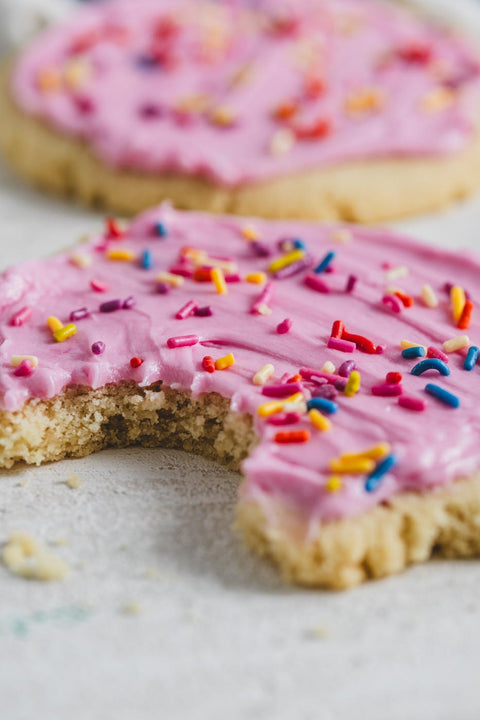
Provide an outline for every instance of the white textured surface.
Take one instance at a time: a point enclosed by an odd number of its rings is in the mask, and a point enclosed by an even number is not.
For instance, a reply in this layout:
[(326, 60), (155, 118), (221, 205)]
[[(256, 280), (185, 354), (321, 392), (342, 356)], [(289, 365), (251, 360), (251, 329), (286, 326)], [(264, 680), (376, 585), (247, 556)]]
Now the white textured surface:
[[(436, 562), (341, 595), (286, 588), (270, 566), (246, 553), (230, 530), (238, 477), (216, 465), (175, 451), (129, 449), (104, 452), (90, 458), (3, 474), (0, 480), (0, 543), (15, 529), (29, 531), (43, 541), (67, 541), (55, 550), (69, 561), (72, 573), (64, 582), (46, 585), (17, 579), (0, 566), (0, 720), (187, 720), (353, 720), (479, 720), (478, 668), (480, 663), (480, 562)], [(41, 256), (59, 249), (100, 222), (97, 216), (22, 188), (0, 171), (0, 266), (31, 256)], [(480, 248), (480, 203), (478, 199), (437, 216), (419, 219), (400, 225), (424, 239), (444, 246)], [(64, 483), (73, 471), (84, 480), (80, 488), (72, 491)], [(142, 608), (138, 615), (127, 615), (122, 609), (132, 601)]]

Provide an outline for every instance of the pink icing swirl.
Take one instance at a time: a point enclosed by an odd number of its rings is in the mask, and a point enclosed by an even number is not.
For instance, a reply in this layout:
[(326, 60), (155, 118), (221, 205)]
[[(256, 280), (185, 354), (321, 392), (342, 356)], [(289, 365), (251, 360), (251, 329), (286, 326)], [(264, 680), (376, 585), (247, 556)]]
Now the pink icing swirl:
[(227, 3), (183, 0), (117, 0), (79, 11), (71, 21), (45, 33), (20, 57), (12, 77), (13, 96), (20, 108), (41, 118), (60, 131), (85, 140), (108, 166), (154, 172), (171, 171), (206, 177), (228, 187), (348, 160), (453, 153), (463, 148), (471, 137), (477, 120), (480, 90), (478, 60), (466, 42), (391, 4), (365, 0), (293, 0), (279, 4), (277, 0), (231, 0)]

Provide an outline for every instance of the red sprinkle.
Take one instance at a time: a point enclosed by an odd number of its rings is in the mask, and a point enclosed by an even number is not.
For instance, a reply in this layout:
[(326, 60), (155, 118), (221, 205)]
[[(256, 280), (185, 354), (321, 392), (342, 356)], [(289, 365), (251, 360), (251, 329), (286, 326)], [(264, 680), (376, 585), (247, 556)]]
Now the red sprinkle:
[(200, 267), (195, 270), (193, 276), (193, 280), (197, 282), (211, 282), (211, 270), (208, 268), (204, 268)]
[(267, 418), (267, 423), (278, 426), (293, 424), (299, 422), (301, 418), (301, 414), (297, 412), (289, 412), (287, 413), (280, 413), (272, 415)]
[(330, 120), (321, 118), (308, 124), (298, 125), (292, 128), (295, 135), (299, 140), (307, 140), (322, 139), (331, 133), (332, 129), (332, 124)]
[(141, 366), (143, 364), (144, 360), (138, 357), (132, 357), (130, 360), (130, 366), (133, 368), (137, 368)]
[(399, 298), (405, 307), (410, 307), (413, 305), (414, 301), (412, 297), (407, 295), (406, 294), (399, 291), (395, 291), (394, 294), (395, 295)]
[(432, 49), (429, 45), (412, 42), (410, 44), (406, 45), (398, 50), (398, 55), (403, 61), (414, 64), (426, 64), (432, 59)]
[(457, 325), (458, 328), (463, 330), (468, 328), (470, 324), (473, 308), (473, 304), (470, 300), (466, 300), (463, 310)]
[(400, 384), (396, 384), (384, 383), (386, 384), (377, 385), (372, 387), (372, 394), (376, 396), (389, 397), (402, 395), (403, 389)]
[(322, 77), (316, 76), (310, 76), (306, 79), (304, 88), (305, 96), (309, 99), (317, 99), (324, 93), (325, 89), (325, 83)]
[(386, 376), (386, 382), (390, 384), (397, 384), (401, 382), (402, 380), (402, 374), (399, 372), (388, 372)]
[(105, 219), (106, 230), (106, 234), (109, 239), (118, 239), (124, 236), (124, 231), (120, 227), (117, 221), (113, 218), (109, 217)]
[(342, 321), (338, 320), (333, 323), (331, 331), (331, 337), (334, 338), (341, 339), (345, 330), (345, 327)]
[(206, 371), (212, 374), (215, 370), (215, 363), (214, 359), (210, 356), (205, 356), (202, 361), (202, 368)]
[(377, 352), (377, 348), (375, 344), (370, 340), (363, 336), (350, 333), (344, 327), (341, 338), (344, 340), (352, 342), (357, 346), (357, 348), (363, 352), (370, 354), (374, 354)]
[(287, 318), (278, 324), (276, 330), (278, 334), (284, 334), (288, 333), (292, 326), (292, 320), (288, 318)]
[(307, 442), (310, 438), (310, 432), (307, 430), (299, 430), (297, 431), (289, 431), (279, 432), (275, 434), (274, 438), (275, 442), (280, 444), (299, 443), (303, 443)]

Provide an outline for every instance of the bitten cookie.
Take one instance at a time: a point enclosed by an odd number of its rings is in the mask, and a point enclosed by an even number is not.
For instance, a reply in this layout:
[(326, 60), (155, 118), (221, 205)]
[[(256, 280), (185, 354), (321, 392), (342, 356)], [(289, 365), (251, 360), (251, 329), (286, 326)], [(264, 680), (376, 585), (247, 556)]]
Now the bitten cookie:
[(244, 476), (237, 507), (238, 527), (253, 548), (272, 557), (290, 580), (310, 585), (347, 588), (369, 577), (382, 577), (429, 558), (434, 551), (450, 556), (472, 556), (480, 551), (480, 515), (478, 366), (480, 329), (478, 316), (480, 261), (472, 256), (441, 251), (382, 230), (182, 213), (166, 205), (143, 214), (124, 229), (109, 219), (104, 232), (71, 251), (43, 261), (29, 261), (6, 271), (0, 279), (0, 466), (9, 468), (16, 462), (38, 463), (87, 454), (107, 446), (166, 445), (202, 453), (238, 468), (241, 464)]
[(276, 0), (217, 2), (181, 0), (116, 0), (77, 12), (72, 20), (41, 35), (8, 69), (1, 92), (0, 143), (7, 158), (22, 176), (45, 188), (129, 215), (168, 197), (180, 208), (251, 214), (274, 218), (343, 219), (370, 222), (436, 209), (473, 191), (480, 182), (480, 65), (469, 43), (400, 6), (372, 0), (297, 0), (279, 5)]

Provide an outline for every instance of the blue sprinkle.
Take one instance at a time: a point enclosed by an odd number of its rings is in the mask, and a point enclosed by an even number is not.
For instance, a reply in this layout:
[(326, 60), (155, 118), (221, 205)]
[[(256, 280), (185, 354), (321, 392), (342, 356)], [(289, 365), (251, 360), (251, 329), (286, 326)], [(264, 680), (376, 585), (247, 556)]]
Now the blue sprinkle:
[(425, 387), (425, 392), (432, 396), (436, 398), (445, 404), (450, 406), (453, 408), (458, 408), (460, 405), (460, 401), (458, 397), (450, 393), (439, 386), (434, 384), (429, 383)]
[(412, 368), (411, 373), (412, 375), (419, 376), (425, 372), (429, 370), (434, 370), (438, 371), (441, 375), (446, 376), (450, 375), (450, 370), (447, 364), (443, 361), (439, 359), (435, 358), (430, 358), (419, 362)]
[(397, 464), (398, 460), (395, 455), (391, 454), (382, 460), (376, 467), (368, 477), (365, 484), (365, 490), (368, 492), (372, 492), (376, 490), (384, 476)]
[(162, 238), (167, 236), (168, 235), (168, 231), (166, 226), (163, 222), (159, 221), (155, 224), (155, 232), (157, 236), (162, 237)]
[(151, 269), (153, 264), (152, 254), (151, 254), (150, 250), (144, 250), (141, 256), (141, 267), (145, 269)]
[(467, 355), (464, 362), (464, 369), (468, 371), (472, 370), (477, 362), (480, 354), (480, 349), (476, 346), (471, 346), (468, 351)]
[(325, 398), (315, 397), (307, 402), (307, 410), (316, 409), (320, 411), (328, 414), (332, 414), (336, 412), (338, 408), (338, 404), (334, 402)]
[(426, 353), (424, 347), (420, 346), (416, 346), (407, 348), (402, 351), (402, 357), (405, 359), (414, 359), (420, 357), (424, 357)]
[(306, 250), (306, 245), (304, 241), (299, 238), (294, 238), (292, 241), (293, 246), (295, 249)]
[(331, 251), (321, 260), (321, 261), (318, 265), (314, 270), (314, 272), (318, 274), (326, 271), (335, 257), (335, 252)]

